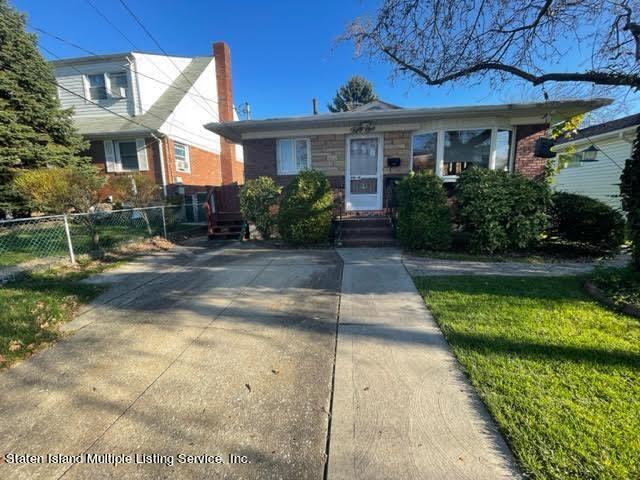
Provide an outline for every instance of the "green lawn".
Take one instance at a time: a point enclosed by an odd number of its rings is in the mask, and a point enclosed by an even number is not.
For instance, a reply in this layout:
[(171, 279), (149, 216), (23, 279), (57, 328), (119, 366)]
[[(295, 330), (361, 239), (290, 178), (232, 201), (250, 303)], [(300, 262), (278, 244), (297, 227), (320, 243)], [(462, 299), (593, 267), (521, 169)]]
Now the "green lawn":
[(535, 479), (640, 479), (640, 320), (605, 309), (585, 295), (579, 278), (472, 277), (418, 277), (415, 281), (463, 367), (507, 439), (526, 474)]
[(600, 289), (616, 304), (620, 306), (626, 304), (630, 304), (640, 309), (640, 272), (634, 270), (629, 266), (622, 268), (601, 268), (596, 270), (591, 276), (592, 282)]
[[(26, 356), (58, 338), (61, 334), (59, 330), (60, 324), (71, 320), (75, 312), (80, 305), (88, 302), (102, 291), (102, 287), (82, 284), (79, 281), (91, 274), (104, 270), (107, 265), (89, 265), (73, 268), (57, 269), (31, 274), (18, 280), (10, 282), (0, 287), (0, 360), (0, 368), (4, 367), (16, 360)], [(116, 266), (117, 262), (110, 265)]]
[[(53, 257), (64, 257), (68, 256), (67, 242), (61, 222), (52, 222), (29, 228), (0, 228), (0, 267), (14, 265), (38, 258)], [(112, 249), (123, 243), (162, 234), (162, 227), (156, 220), (152, 224), (152, 234), (150, 235), (145, 224), (139, 219), (120, 225), (97, 224), (97, 229), (99, 236), (99, 248), (105, 250)], [(71, 224), (70, 229), (74, 250), (77, 255), (90, 253), (95, 250), (92, 244), (90, 236), (86, 227), (80, 224)], [(167, 222), (167, 233), (172, 234), (187, 233), (194, 230), (195, 226), (173, 221), (168, 217)]]

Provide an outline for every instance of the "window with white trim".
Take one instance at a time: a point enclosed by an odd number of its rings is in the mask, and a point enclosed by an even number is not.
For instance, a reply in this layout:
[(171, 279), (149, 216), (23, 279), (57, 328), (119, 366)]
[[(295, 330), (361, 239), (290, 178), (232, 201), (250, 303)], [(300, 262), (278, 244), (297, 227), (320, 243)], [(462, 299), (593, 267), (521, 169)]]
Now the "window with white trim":
[(116, 151), (118, 162), (120, 165), (122, 171), (135, 171), (139, 170), (137, 147), (136, 141), (116, 141)]
[(107, 75), (109, 86), (109, 93), (112, 98), (126, 98), (128, 95), (128, 77), (126, 72), (112, 72)]
[(277, 142), (277, 171), (278, 175), (291, 175), (310, 168), (310, 143), (309, 139), (303, 138), (292, 138), (288, 139), (279, 139)]
[(108, 98), (107, 94), (106, 81), (104, 74), (92, 74), (87, 76), (87, 80), (89, 95), (90, 100), (104, 100)]
[(180, 143), (174, 142), (174, 154), (176, 165), (176, 171), (183, 172), (190, 173), (190, 162), (189, 147), (186, 145)]
[(513, 151), (513, 131), (508, 128), (476, 128), (428, 131), (424, 132), (416, 132), (412, 137), (412, 150), (413, 170), (434, 172), (448, 181), (455, 180), (461, 172), (472, 166), (506, 171), (510, 169)]
[(438, 143), (437, 138), (437, 132), (427, 132), (419, 134), (413, 135), (412, 142), (412, 153), (413, 171), (420, 172), (435, 173), (436, 166), (437, 150)]
[(128, 97), (129, 84), (127, 72), (110, 72), (108, 73), (90, 74), (86, 75), (86, 82), (88, 98), (93, 101), (112, 99), (120, 99)]

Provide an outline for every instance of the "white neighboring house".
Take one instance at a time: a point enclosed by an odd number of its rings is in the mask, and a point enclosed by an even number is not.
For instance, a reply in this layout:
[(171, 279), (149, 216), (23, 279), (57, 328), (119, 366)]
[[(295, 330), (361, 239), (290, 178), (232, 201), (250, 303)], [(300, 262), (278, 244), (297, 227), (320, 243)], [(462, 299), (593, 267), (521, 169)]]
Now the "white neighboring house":
[(243, 153), (202, 126), (213, 119), (235, 120), (231, 82), (230, 50), (223, 41), (213, 44), (213, 55), (202, 57), (170, 57), (156, 54), (136, 52), (65, 59), (52, 62), (58, 86), (58, 94), (63, 107), (73, 107), (75, 125), (81, 134), (90, 141), (90, 155), (94, 163), (110, 176), (130, 172), (144, 172), (162, 186), (165, 195), (174, 194), (184, 195), (187, 202), (201, 202), (209, 187), (243, 181)]
[(621, 201), (619, 195), (620, 176), (626, 160), (630, 158), (637, 128), (640, 124), (640, 114), (636, 114), (579, 130), (576, 135), (566, 140), (560, 142), (552, 149), (558, 154), (556, 158), (560, 165), (561, 169), (555, 178), (554, 190), (582, 194), (600, 200), (617, 209), (621, 210)]

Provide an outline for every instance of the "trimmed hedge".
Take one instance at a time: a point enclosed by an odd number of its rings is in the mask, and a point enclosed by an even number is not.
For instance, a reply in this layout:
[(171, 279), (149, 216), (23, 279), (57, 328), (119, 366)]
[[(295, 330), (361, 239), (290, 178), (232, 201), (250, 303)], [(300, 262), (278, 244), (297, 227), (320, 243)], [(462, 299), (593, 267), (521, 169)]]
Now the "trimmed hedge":
[(550, 198), (550, 191), (547, 182), (529, 179), (519, 174), (473, 167), (464, 171), (460, 176), (457, 183), (456, 192), (460, 221), (465, 231), (470, 232), (470, 247), (477, 252), (491, 253), (511, 250), (521, 250), (529, 248), (538, 241), (546, 229), (548, 222), (547, 210)]
[(281, 189), (272, 178), (263, 176), (256, 179), (247, 180), (240, 190), (240, 209), (243, 216), (255, 225), (263, 239), (267, 240), (271, 238), (276, 221), (276, 217), (273, 211), (277, 204)]
[(626, 160), (624, 169), (620, 179), (621, 180), (620, 189), (623, 210), (627, 213), (627, 220), (632, 247), (632, 264), (635, 270), (640, 272), (640, 126), (636, 131), (636, 137), (633, 147), (632, 157)]
[(280, 203), (278, 218), (278, 226), (281, 237), (289, 243), (296, 245), (305, 245), (327, 243), (331, 227), (333, 201), (329, 182), (324, 174), (316, 170), (307, 170), (299, 173), (286, 189)]
[(583, 243), (599, 249), (612, 250), (618, 247), (623, 242), (625, 222), (622, 214), (601, 201), (582, 195), (564, 192), (557, 192), (553, 194), (550, 208), (552, 233), (565, 240), (572, 242)]
[(402, 247), (410, 249), (441, 250), (447, 249), (451, 246), (452, 232), (451, 218), (447, 202), (447, 197), (440, 178), (425, 172), (403, 178), (397, 185), (398, 216), (397, 227), (397, 235)]

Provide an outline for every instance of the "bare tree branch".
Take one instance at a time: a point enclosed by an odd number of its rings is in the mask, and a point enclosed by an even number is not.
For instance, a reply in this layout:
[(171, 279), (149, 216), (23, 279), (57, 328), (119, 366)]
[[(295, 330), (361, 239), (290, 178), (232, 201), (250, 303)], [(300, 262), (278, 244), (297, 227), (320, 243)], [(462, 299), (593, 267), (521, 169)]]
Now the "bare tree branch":
[[(582, 84), (589, 90), (594, 85), (606, 87), (629, 87), (634, 90), (640, 89), (640, 23), (635, 21), (636, 12), (640, 12), (640, 0), (505, 0), (386, 0), (379, 11), (375, 22), (357, 21), (351, 25), (345, 37), (354, 41), (358, 49), (373, 58), (390, 61), (396, 73), (412, 75), (428, 85), (439, 85), (458, 80), (476, 82), (486, 77), (499, 83), (513, 77), (537, 86), (550, 82)], [(582, 49), (592, 53), (589, 67), (563, 71), (564, 57), (582, 58)]]

